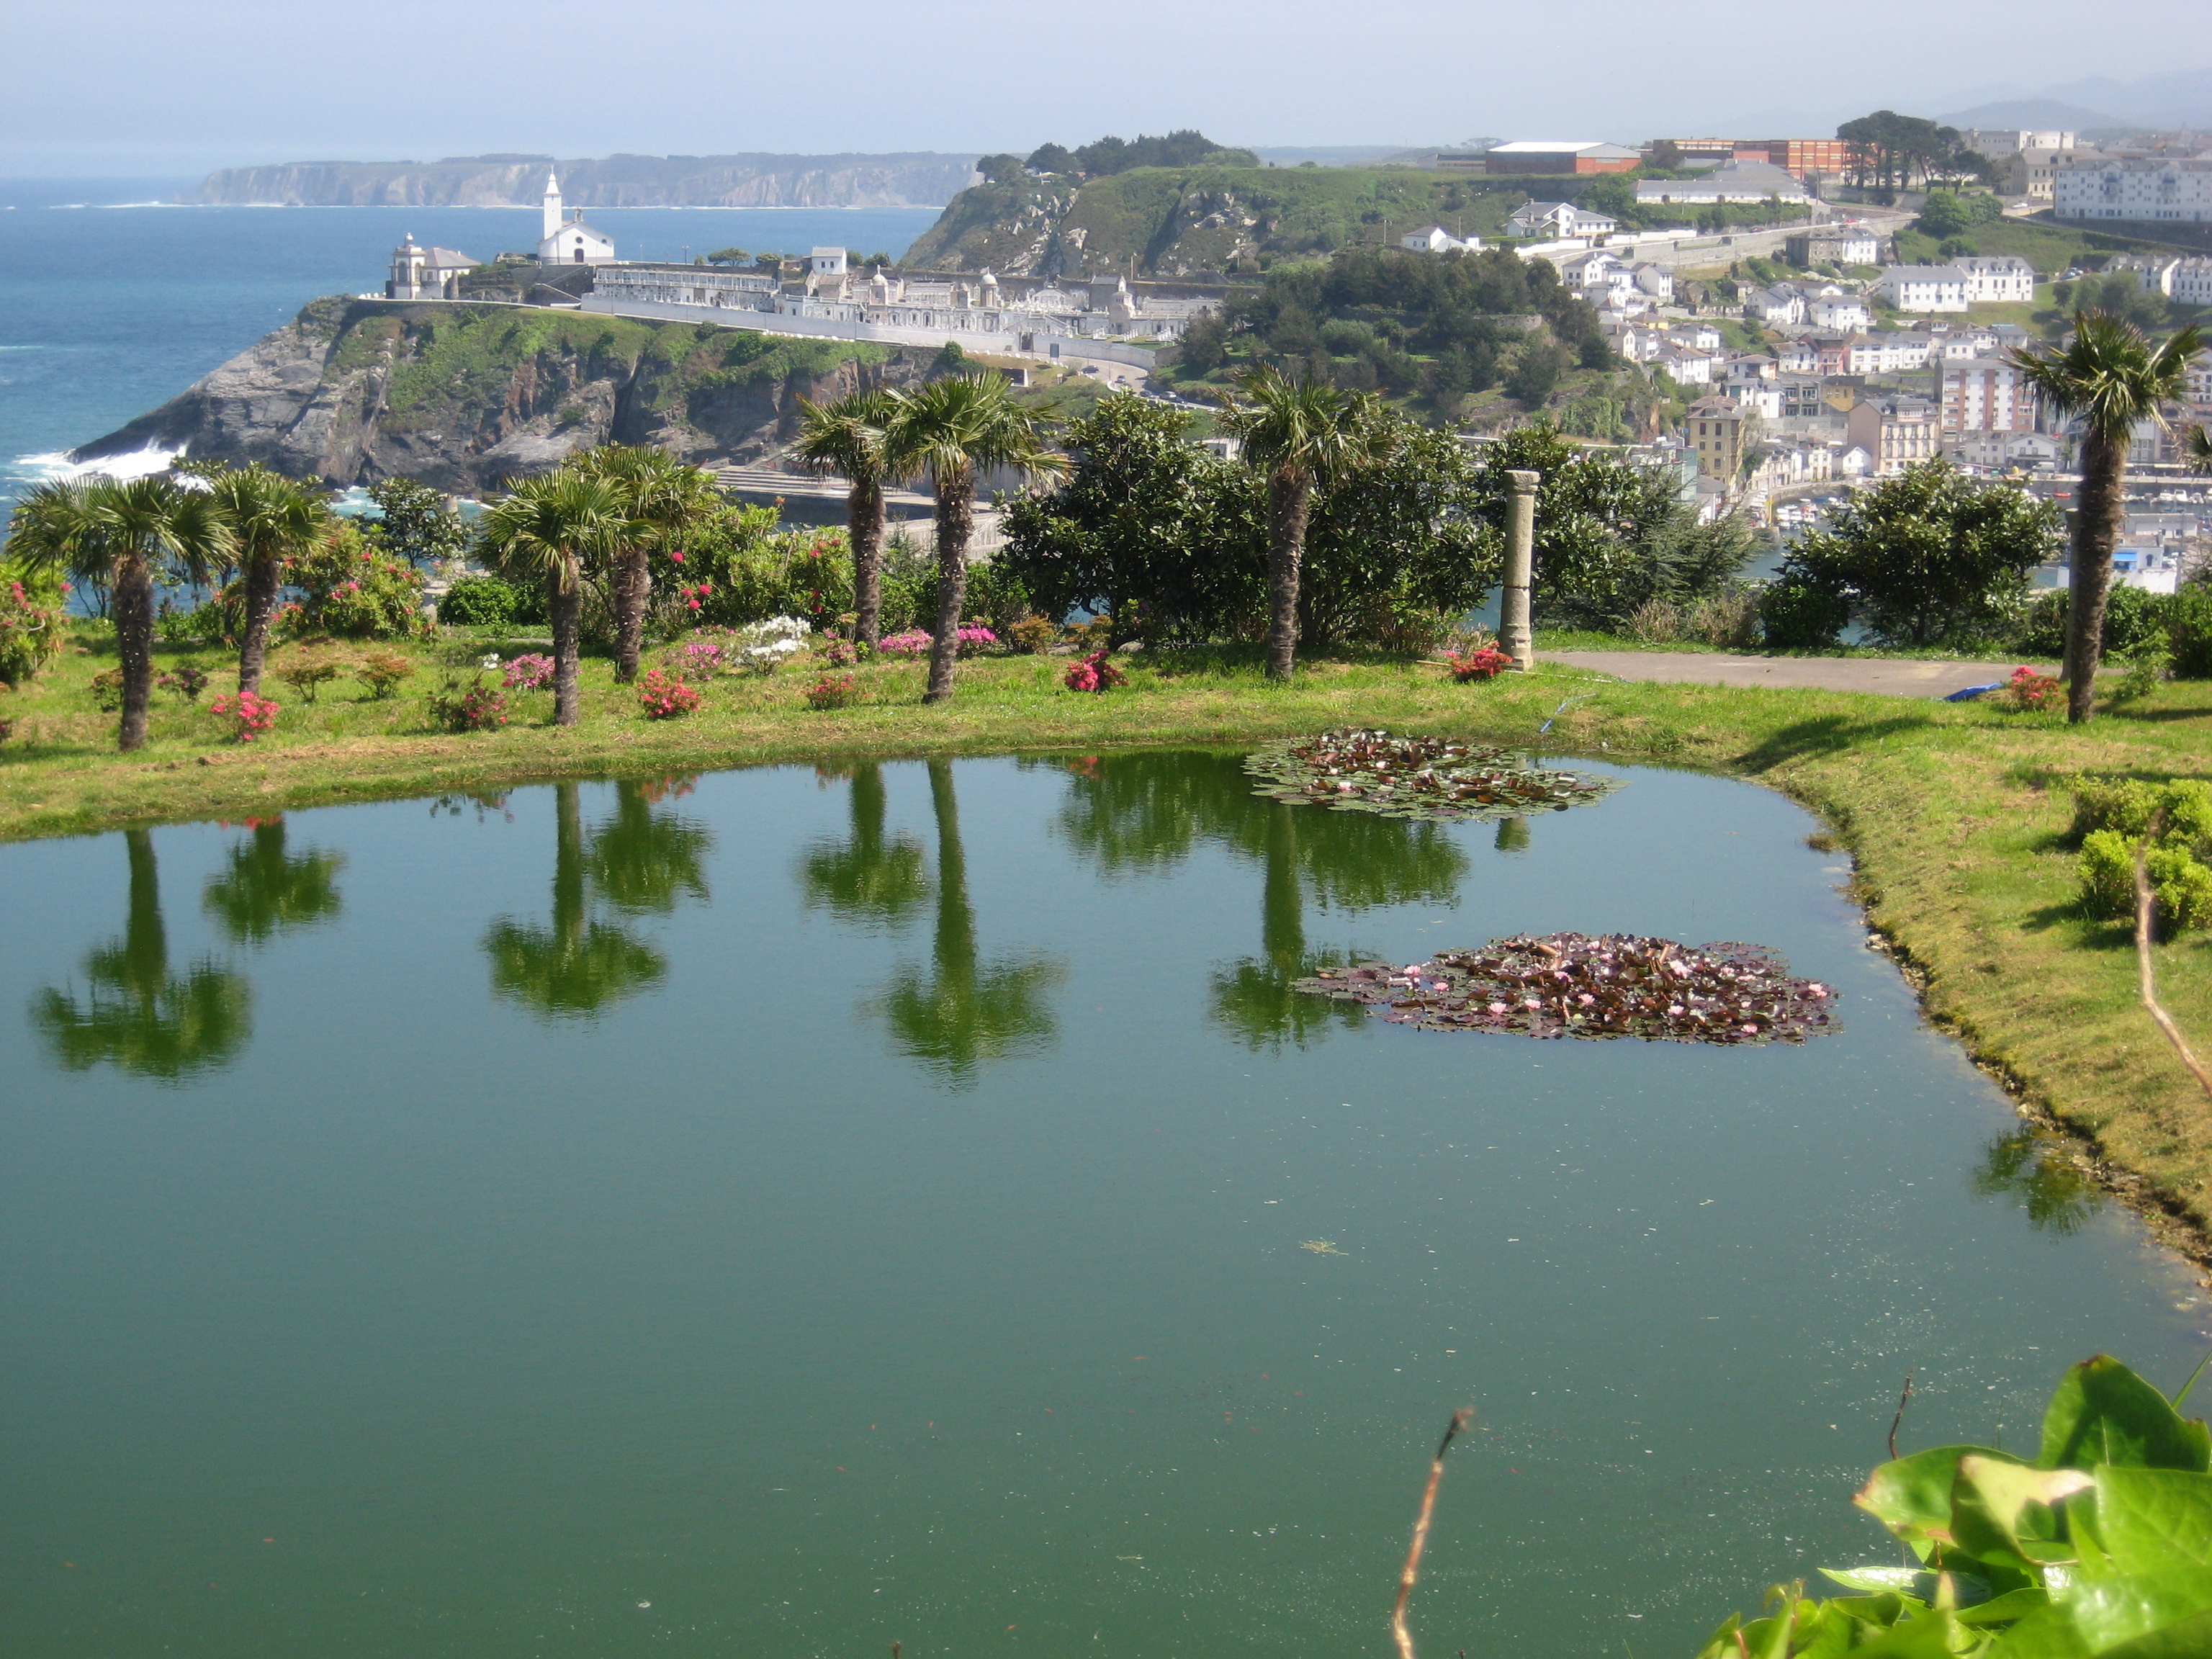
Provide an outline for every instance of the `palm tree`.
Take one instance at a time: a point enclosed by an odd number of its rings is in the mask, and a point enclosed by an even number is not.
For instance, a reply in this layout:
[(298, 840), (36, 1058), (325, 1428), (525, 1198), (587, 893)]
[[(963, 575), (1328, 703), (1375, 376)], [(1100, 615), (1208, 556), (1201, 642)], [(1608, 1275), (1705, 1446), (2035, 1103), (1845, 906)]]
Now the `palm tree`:
[(666, 452), (632, 446), (606, 445), (586, 453), (568, 464), (572, 471), (612, 484), (621, 498), (623, 514), (637, 528), (617, 548), (613, 561), (617, 684), (629, 684), (636, 678), (651, 586), (650, 555), (655, 550), (678, 550), (688, 530), (721, 504), (709, 475)]
[(972, 532), (977, 471), (1008, 468), (1032, 479), (1056, 476), (1065, 471), (1065, 459), (1043, 448), (1038, 416), (1013, 402), (1009, 381), (994, 373), (951, 376), (901, 395), (886, 421), (885, 441), (892, 477), (930, 476), (936, 496), (935, 527), (939, 562), (938, 603), (926, 702), (937, 703), (950, 700), (967, 580), (966, 551)]
[(40, 485), (19, 501), (11, 518), (9, 546), (14, 555), (38, 565), (61, 569), (76, 580), (105, 586), (110, 596), (124, 679), (118, 748), (128, 752), (145, 744), (151, 690), (155, 582), (161, 574), (203, 583), (228, 555), (232, 531), (227, 516), (210, 493), (157, 475), (125, 481), (106, 478)]
[(2079, 420), (2081, 429), (2081, 482), (2073, 532), (2065, 667), (2070, 723), (2090, 718), (2115, 546), (2122, 529), (2127, 459), (2137, 422), (2165, 423), (2164, 405), (2181, 397), (2189, 360), (2204, 347), (2203, 337), (2194, 325), (2181, 329), (2154, 349), (2139, 329), (2124, 319), (2098, 311), (2076, 312), (2073, 333), (2063, 345), (2046, 351), (2015, 350), (2009, 359), (2049, 410)]
[(2212, 427), (2199, 423), (2192, 425), (2183, 437), (2182, 448), (2184, 462), (2190, 471), (2200, 473), (2212, 473)]
[(850, 835), (847, 842), (817, 841), (805, 852), (800, 872), (807, 904), (825, 908), (837, 920), (868, 927), (894, 926), (927, 895), (930, 884), (921, 844), (910, 836), (886, 834), (886, 793), (880, 763), (860, 763), (854, 770), (849, 797)]
[(503, 574), (518, 581), (542, 580), (546, 586), (553, 630), (556, 724), (574, 725), (579, 717), (578, 673), (580, 599), (586, 580), (644, 532), (626, 514), (623, 492), (609, 480), (566, 470), (514, 483), (508, 494), (484, 511), (480, 532), (487, 552)]
[(239, 690), (259, 691), (270, 628), (281, 592), (283, 566), (336, 530), (336, 520), (323, 499), (309, 489), (256, 464), (243, 469), (222, 468), (206, 473), (206, 490), (230, 521), (233, 538), (232, 555), (244, 583), (244, 623), (240, 647)]
[(237, 843), (231, 848), (228, 871), (208, 879), (203, 895), (204, 908), (240, 945), (260, 945), (282, 930), (313, 925), (337, 916), (343, 905), (335, 877), (344, 863), (344, 854), (313, 848), (295, 856), (288, 850), (286, 823), (281, 815), (251, 823), (251, 840)]
[(577, 785), (556, 785), (556, 853), (550, 928), (523, 924), (503, 915), (487, 931), (483, 946), (490, 959), (494, 993), (525, 1004), (545, 1017), (590, 1018), (609, 1002), (659, 984), (667, 968), (660, 953), (618, 927), (598, 921), (589, 915), (586, 886), (591, 853), (584, 836)]
[(1065, 974), (1060, 963), (1036, 956), (983, 963), (977, 946), (974, 911), (969, 899), (951, 763), (941, 760), (927, 763), (938, 838), (938, 907), (932, 951), (933, 972), (905, 966), (875, 1004), (901, 1048), (957, 1087), (972, 1086), (981, 1063), (1028, 1048), (1045, 1046), (1056, 1037), (1056, 1020), (1046, 994)]
[(1268, 673), (1273, 679), (1288, 680), (1293, 672), (1303, 550), (1314, 490), (1370, 458), (1375, 450), (1377, 403), (1372, 394), (1349, 392), (1307, 374), (1295, 383), (1273, 366), (1261, 365), (1240, 373), (1236, 384), (1247, 402), (1230, 409), (1223, 424), (1241, 441), (1245, 460), (1267, 475), (1270, 549)]
[(63, 1067), (81, 1072), (105, 1061), (132, 1073), (172, 1083), (231, 1062), (251, 1037), (252, 990), (246, 979), (210, 958), (203, 958), (180, 976), (171, 973), (158, 887), (158, 867), (149, 831), (125, 831), (130, 875), (125, 934), (92, 952), (84, 963), (88, 994), (81, 1004), (73, 987), (68, 992), (49, 988), (33, 1003), (32, 1018)]
[(848, 535), (854, 578), (857, 641), (872, 648), (880, 641), (881, 556), (884, 527), (884, 493), (889, 462), (885, 428), (900, 401), (896, 392), (878, 389), (854, 392), (827, 404), (802, 403), (802, 429), (792, 450), (821, 476), (841, 475), (848, 481)]

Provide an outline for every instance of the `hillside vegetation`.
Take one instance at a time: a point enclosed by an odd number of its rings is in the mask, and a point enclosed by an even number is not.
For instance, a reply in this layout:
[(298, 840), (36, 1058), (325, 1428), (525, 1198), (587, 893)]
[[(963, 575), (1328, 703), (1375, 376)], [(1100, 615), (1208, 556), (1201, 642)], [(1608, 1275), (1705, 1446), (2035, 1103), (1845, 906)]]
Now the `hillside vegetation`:
[(1410, 167), (1340, 168), (1204, 165), (1183, 167), (1139, 167), (1103, 177), (1007, 172), (961, 192), (902, 262), (910, 267), (1081, 277), (1131, 272), (1168, 278), (1206, 273), (1254, 274), (1286, 259), (1323, 255), (1364, 243), (1378, 244), (1435, 222), (1460, 232), (1494, 237), (1534, 186), (1571, 193), (1589, 181), (1448, 177)]

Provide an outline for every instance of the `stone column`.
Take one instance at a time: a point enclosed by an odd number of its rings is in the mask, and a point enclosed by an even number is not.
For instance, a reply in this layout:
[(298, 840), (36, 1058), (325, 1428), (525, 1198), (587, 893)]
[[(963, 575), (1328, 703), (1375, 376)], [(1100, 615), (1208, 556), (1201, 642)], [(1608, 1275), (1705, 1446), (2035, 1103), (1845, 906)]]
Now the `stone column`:
[(1533, 668), (1533, 635), (1531, 619), (1534, 501), (1540, 476), (1537, 471), (1516, 470), (1507, 472), (1513, 491), (1510, 507), (1501, 611), (1500, 647), (1519, 671)]

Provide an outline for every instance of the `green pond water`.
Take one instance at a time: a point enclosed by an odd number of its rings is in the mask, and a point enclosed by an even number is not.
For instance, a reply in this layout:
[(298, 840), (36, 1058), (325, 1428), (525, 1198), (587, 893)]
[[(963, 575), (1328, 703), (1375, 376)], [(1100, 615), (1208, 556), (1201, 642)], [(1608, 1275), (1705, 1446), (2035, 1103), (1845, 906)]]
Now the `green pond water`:
[[(1644, 769), (1601, 804), (1504, 824), (1423, 824), (1263, 801), (1228, 754), (1151, 753), (727, 774), (362, 806), (0, 848), (0, 1626), (10, 1656), (884, 1656), (1376, 1655), (1430, 1450), (1455, 1406), (1481, 1413), (1448, 1471), (1414, 1615), (1430, 1655), (1681, 1655), (1728, 1610), (1814, 1566), (1895, 1559), (1847, 1498), (1878, 1460), (1905, 1372), (1917, 1376), (1900, 1444), (2029, 1440), (2062, 1366), (2102, 1348), (2175, 1387), (2207, 1340), (2193, 1281), (2032, 1152), (1996, 1091), (1917, 1016), (1790, 803), (1744, 783)], [(1757, 941), (1840, 990), (1844, 1031), (1801, 1046), (1738, 1048), (1416, 1033), (1287, 989), (1299, 973), (1356, 950), (1404, 962), (1524, 929)]]

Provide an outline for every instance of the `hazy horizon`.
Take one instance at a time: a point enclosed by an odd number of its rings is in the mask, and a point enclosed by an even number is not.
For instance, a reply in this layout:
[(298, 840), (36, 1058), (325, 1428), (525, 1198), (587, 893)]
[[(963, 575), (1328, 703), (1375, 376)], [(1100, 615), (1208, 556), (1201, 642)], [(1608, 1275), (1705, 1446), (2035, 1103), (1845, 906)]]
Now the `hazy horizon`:
[(1877, 106), (1938, 116), (2000, 97), (2159, 76), (2173, 43), (2212, 42), (2196, 0), (2145, 0), (2123, 31), (2081, 35), (2077, 6), (1972, 0), (1942, 9), (1875, 0), (1849, 13), (1851, 41), (1835, 40), (1836, 12), (1803, 9), (1686, 35), (1621, 0), (1595, 0), (1575, 11), (1569, 37), (1545, 14), (1497, 4), (1386, 0), (1347, 32), (1338, 10), (1245, 1), (1205, 9), (1132, 0), (1111, 21), (955, 1), (934, 9), (849, 0), (826, 29), (809, 11), (659, 0), (624, 9), (618, 31), (599, 8), (498, 0), (471, 10), (398, 0), (368, 12), (321, 0), (86, 1), (17, 13), (0, 41), (20, 73), (0, 118), (0, 174), (13, 177), (191, 177), (224, 166), (542, 152), (556, 155), (1011, 150), (1195, 125), (1223, 143), (1269, 147), (1448, 143), (1478, 133), (1627, 141), (1701, 131), (1817, 135)]

